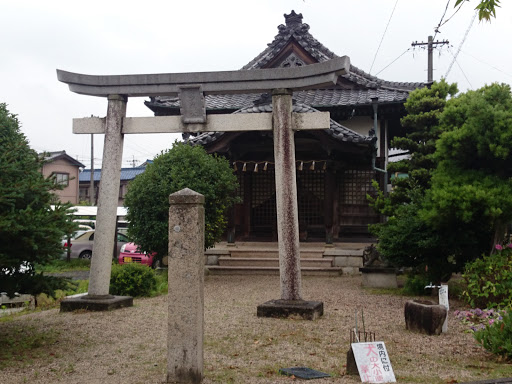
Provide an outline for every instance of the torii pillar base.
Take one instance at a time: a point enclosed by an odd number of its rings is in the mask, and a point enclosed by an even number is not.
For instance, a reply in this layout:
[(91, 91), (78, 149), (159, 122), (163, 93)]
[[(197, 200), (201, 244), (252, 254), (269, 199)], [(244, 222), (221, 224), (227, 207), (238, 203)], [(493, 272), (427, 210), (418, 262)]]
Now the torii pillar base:
[(72, 296), (64, 299), (60, 305), (60, 312), (69, 312), (77, 310), (100, 311), (107, 311), (120, 308), (133, 306), (133, 297), (129, 296), (121, 296), (107, 295), (104, 297), (99, 297), (85, 294), (87, 295)]
[(285, 300), (279, 299), (266, 302), (257, 306), (257, 317), (286, 318), (301, 318), (307, 320), (315, 320), (323, 315), (323, 302), (315, 301), (293, 300)]

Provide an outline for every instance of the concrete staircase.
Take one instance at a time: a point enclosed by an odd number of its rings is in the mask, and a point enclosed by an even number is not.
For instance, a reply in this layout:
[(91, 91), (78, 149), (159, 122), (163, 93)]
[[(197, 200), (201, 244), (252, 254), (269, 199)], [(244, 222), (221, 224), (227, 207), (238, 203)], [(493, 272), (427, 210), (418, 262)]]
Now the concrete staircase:
[[(215, 248), (207, 250), (205, 254), (207, 267), (212, 274), (235, 274), (239, 275), (250, 274), (279, 275), (279, 256), (277, 243), (267, 242), (241, 242), (234, 244), (223, 243), (217, 244)], [(300, 243), (301, 271), (303, 275), (337, 276), (343, 274), (359, 273), (358, 269), (362, 264), (362, 252), (367, 243), (341, 243), (330, 246), (323, 243)]]

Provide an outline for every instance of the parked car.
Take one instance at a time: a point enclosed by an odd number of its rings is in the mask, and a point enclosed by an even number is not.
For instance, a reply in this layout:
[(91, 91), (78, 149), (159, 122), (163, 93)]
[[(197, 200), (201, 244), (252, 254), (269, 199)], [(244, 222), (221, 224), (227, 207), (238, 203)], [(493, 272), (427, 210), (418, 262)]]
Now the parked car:
[(72, 233), (70, 237), (65, 236), (61, 241), (61, 244), (63, 248), (63, 252), (62, 257), (66, 259), (67, 255), (68, 247), (71, 247), (72, 244), (75, 239), (82, 235), (86, 232), (92, 230), (92, 228), (88, 226), (84, 226), (80, 225), (78, 230)]
[(155, 268), (162, 267), (162, 263), (158, 261), (155, 253), (151, 253), (142, 252), (136, 244), (132, 242), (122, 245), (118, 260), (119, 264), (138, 263), (149, 266)]
[[(75, 258), (90, 259), (93, 254), (93, 246), (94, 240), (95, 230), (90, 230), (92, 231), (87, 231), (71, 241), (71, 258)], [(119, 255), (120, 250), (122, 246), (130, 241), (128, 237), (121, 233), (117, 233), (117, 248), (116, 255)]]

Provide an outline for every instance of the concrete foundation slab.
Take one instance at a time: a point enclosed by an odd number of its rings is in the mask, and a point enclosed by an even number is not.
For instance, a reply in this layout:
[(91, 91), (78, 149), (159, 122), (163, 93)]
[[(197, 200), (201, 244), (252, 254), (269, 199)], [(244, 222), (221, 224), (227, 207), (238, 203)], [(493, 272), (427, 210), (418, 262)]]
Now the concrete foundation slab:
[(323, 315), (323, 302), (315, 301), (293, 300), (286, 300), (279, 299), (266, 302), (257, 306), (257, 316), (260, 317), (285, 318), (296, 316), (302, 317), (303, 319), (310, 320), (315, 320)]
[(362, 274), (362, 283), (363, 287), (376, 288), (398, 288), (397, 275), (397, 271), (393, 268), (364, 267), (363, 268), (359, 268), (359, 270)]
[(116, 296), (108, 295), (108, 297), (102, 298), (92, 297), (85, 295), (86, 296), (72, 297), (68, 297), (61, 302), (60, 309), (61, 312), (68, 312), (83, 309), (81, 310), (98, 311), (106, 311), (120, 308), (133, 306), (133, 297), (129, 296)]

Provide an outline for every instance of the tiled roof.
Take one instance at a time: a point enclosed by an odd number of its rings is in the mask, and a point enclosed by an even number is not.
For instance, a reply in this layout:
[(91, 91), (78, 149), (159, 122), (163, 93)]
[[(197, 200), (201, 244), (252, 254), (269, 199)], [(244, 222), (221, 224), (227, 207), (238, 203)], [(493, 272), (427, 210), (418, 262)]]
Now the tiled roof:
[[(120, 181), (132, 180), (138, 175), (145, 171), (146, 167), (135, 167), (131, 168), (121, 168), (121, 174)], [(91, 169), (84, 169), (79, 175), (79, 182), (90, 182)], [(100, 181), (101, 177), (101, 169), (94, 169), (94, 181)]]
[[(330, 119), (330, 128), (323, 131), (339, 141), (366, 144), (372, 144), (376, 138), (362, 135)], [(194, 137), (192, 136), (188, 138), (188, 142), (194, 145), (207, 145), (221, 138), (226, 133), (222, 132), (206, 132)], [(241, 109), (234, 113), (268, 113), (272, 112), (272, 106), (271, 102), (266, 104), (258, 104)], [(317, 112), (317, 110), (307, 105), (299, 103), (294, 103), (293, 108), (293, 112), (300, 113), (306, 113)]]
[[(351, 64), (349, 73), (343, 76), (344, 80), (352, 84), (353, 89), (322, 89), (303, 91), (294, 93), (294, 99), (298, 102), (310, 105), (316, 108), (322, 107), (353, 106), (370, 104), (372, 98), (379, 97), (379, 104), (386, 103), (405, 102), (410, 92), (415, 89), (424, 86), (424, 83), (398, 82), (393, 82), (380, 79), (365, 72)], [(286, 25), (278, 25), (278, 34), (265, 50), (241, 69), (246, 70), (261, 69), (271, 62), (287, 45), (292, 40), (296, 42), (318, 62), (324, 62), (337, 56), (313, 37), (309, 32), (309, 25), (302, 22), (302, 15), (292, 11), (289, 15), (285, 15)], [(252, 105), (255, 100), (259, 99), (262, 95), (254, 94), (236, 94), (232, 95), (205, 95), (206, 111), (225, 110), (237, 110)], [(179, 99), (175, 97), (154, 97), (144, 103), (153, 110), (161, 108), (172, 110), (180, 107)]]
[(81, 168), (85, 168), (85, 165), (70, 156), (64, 151), (57, 151), (53, 152), (45, 152), (39, 156), (44, 155), (44, 160), (47, 162), (52, 162), (58, 160), (65, 160), (74, 165)]
[[(382, 89), (365, 89), (353, 90), (331, 89), (317, 89), (294, 92), (293, 99), (300, 103), (306, 104), (316, 108), (323, 107), (346, 106), (353, 106), (371, 104), (371, 99), (377, 97), (380, 103), (404, 103), (409, 95), (409, 91)], [(236, 94), (232, 95), (205, 95), (205, 103), (207, 111), (222, 110), (237, 110), (250, 106), (266, 95), (256, 94)], [(179, 98), (171, 97), (161, 97), (157, 100), (153, 99), (145, 104), (149, 106), (156, 106), (174, 109), (180, 109), (180, 103)]]
[[(277, 34), (274, 39), (263, 52), (242, 68), (246, 70), (263, 68), (280, 53), (285, 46), (293, 39), (307, 52), (319, 62), (323, 62), (336, 57), (336, 55), (312, 36), (309, 32), (310, 25), (302, 23), (302, 14), (297, 14), (293, 11), (288, 15), (285, 14), (286, 25), (279, 25)], [(365, 72), (351, 64), (349, 73), (343, 76), (346, 79), (361, 86), (371, 88), (384, 88), (392, 90), (399, 90), (410, 91), (423, 86), (423, 83), (417, 82), (393, 82), (380, 79)]]

